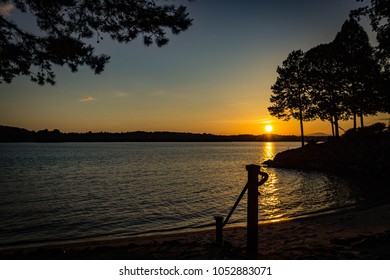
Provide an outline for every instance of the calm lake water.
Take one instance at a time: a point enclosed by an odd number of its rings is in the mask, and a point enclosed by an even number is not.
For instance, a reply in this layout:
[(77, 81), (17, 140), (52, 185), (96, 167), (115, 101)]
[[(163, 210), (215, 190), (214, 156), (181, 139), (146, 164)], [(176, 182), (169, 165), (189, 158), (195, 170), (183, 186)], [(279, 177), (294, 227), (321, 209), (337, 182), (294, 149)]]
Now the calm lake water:
[[(214, 215), (227, 215), (247, 181), (246, 164), (260, 164), (281, 151), (298, 147), (300, 143), (236, 143), (47, 143), (20, 143), (0, 144), (0, 246), (14, 244), (74, 239), (116, 237), (157, 232), (199, 228), (214, 225)], [(322, 174), (262, 167), (269, 175), (269, 181), (260, 188), (259, 213), (261, 221), (275, 220), (294, 217), (318, 211), (334, 209), (355, 203), (357, 196), (346, 182), (340, 179)], [(228, 223), (234, 224), (246, 222), (246, 198), (245, 196)]]

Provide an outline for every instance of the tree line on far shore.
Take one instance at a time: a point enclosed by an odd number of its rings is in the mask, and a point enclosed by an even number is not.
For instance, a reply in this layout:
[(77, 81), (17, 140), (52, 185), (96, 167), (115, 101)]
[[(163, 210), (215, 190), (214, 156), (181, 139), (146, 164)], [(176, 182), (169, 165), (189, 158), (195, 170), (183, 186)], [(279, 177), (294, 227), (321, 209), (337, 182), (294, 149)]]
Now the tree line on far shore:
[[(299, 136), (284, 136), (272, 134), (256, 135), (243, 134), (241, 135), (217, 135), (206, 133), (163, 132), (148, 132), (142, 131), (115, 133), (106, 132), (64, 133), (57, 129), (51, 131), (47, 129), (36, 131), (31, 131), (26, 129), (0, 125), (0, 142), (87, 142), (241, 142), (299, 142)], [(307, 140), (312, 142), (325, 141), (327, 136), (310, 136)]]
[[(390, 113), (390, 99), (389, 95), (390, 81), (390, 27), (389, 23), (390, 9), (386, 6), (381, 6), (382, 1), (372, 1), (370, 6), (351, 12), (350, 18), (346, 20), (341, 29), (332, 42), (314, 47), (306, 52), (299, 50), (292, 51), (282, 65), (277, 68), (278, 77), (275, 83), (271, 88), (273, 92), (270, 99), (271, 105), (268, 109), (271, 115), (284, 120), (292, 118), (300, 121), (302, 146), (304, 144), (304, 133), (303, 122), (318, 119), (330, 122), (333, 136), (339, 137), (339, 122), (352, 119), (356, 130), (360, 118), (360, 126), (364, 128), (364, 117), (380, 113)], [(378, 46), (374, 48), (370, 44), (368, 35), (358, 21), (359, 17), (366, 15), (370, 17), (372, 26), (377, 35)]]

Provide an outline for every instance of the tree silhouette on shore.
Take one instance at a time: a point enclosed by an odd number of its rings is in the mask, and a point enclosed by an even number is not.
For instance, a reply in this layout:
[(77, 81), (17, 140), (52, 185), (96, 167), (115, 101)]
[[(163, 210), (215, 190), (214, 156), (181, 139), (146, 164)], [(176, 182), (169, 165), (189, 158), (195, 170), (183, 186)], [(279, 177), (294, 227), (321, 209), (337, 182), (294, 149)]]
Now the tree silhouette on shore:
[(351, 18), (343, 24), (341, 31), (337, 35), (333, 43), (336, 52), (337, 58), (341, 63), (342, 67), (342, 71), (341, 75), (343, 86), (345, 92), (344, 101), (348, 115), (353, 115), (354, 125), (354, 129), (357, 129), (356, 119), (358, 115), (360, 119), (360, 126), (364, 128), (364, 116), (374, 115), (380, 110), (379, 105), (380, 98), (377, 85), (381, 82), (379, 62), (374, 58), (374, 48), (370, 45), (368, 35), (362, 27), (355, 19)]
[(308, 96), (307, 79), (305, 68), (305, 57), (303, 51), (297, 50), (290, 53), (282, 65), (277, 68), (278, 77), (276, 83), (271, 87), (273, 94), (270, 99), (270, 100), (273, 105), (267, 108), (271, 115), (284, 120), (288, 121), (291, 117), (300, 121), (301, 139), (302, 146), (304, 146), (304, 132), (303, 121), (312, 119), (309, 108), (311, 104), (310, 96)]
[(332, 128), (332, 135), (339, 138), (339, 121), (353, 119), (355, 130), (357, 126), (356, 121), (358, 115), (361, 121), (361, 127), (364, 127), (364, 116), (373, 115), (387, 110), (383, 105), (383, 101), (386, 97), (383, 74), (379, 63), (375, 56), (374, 50), (371, 46), (366, 32), (352, 16), (343, 25), (340, 31), (332, 42), (318, 45), (305, 53), (301, 51), (294, 51), (288, 55), (282, 66), (277, 68), (278, 76), (276, 82), (271, 88), (273, 92), (270, 99), (272, 105), (268, 109), (271, 115), (288, 121), (292, 117), (300, 121), (302, 142), (304, 146), (303, 121), (318, 119), (330, 121)]
[[(383, 112), (390, 113), (390, 42), (390, 0), (370, 0), (370, 5), (351, 11), (351, 16), (352, 16), (360, 20), (361, 17), (368, 17), (370, 21), (373, 30), (376, 34), (376, 39), (378, 43), (375, 49), (375, 55), (382, 68), (381, 71), (382, 79), (382, 83), (378, 85), (382, 95), (381, 103), (382, 107), (381, 111)], [(358, 2), (363, 2), (363, 0), (355, 0)]]

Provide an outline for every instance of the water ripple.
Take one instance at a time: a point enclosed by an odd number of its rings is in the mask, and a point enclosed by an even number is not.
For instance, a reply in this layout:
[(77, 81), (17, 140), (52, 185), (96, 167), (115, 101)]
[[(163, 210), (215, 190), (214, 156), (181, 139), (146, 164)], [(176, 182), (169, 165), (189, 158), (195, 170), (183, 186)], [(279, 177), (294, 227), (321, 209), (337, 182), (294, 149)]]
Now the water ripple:
[[(295, 147), (298, 143), (77, 143), (43, 144), (26, 143), (22, 144), (0, 144), (0, 156), (0, 244), (54, 240), (73, 239), (107, 236), (117, 236), (200, 227), (213, 224), (215, 215), (227, 215), (246, 182), (248, 176), (244, 167), (248, 164), (258, 164), (273, 157), (277, 152)], [(317, 173), (307, 173), (281, 169), (263, 168), (269, 175), (269, 180), (260, 188), (259, 209), (260, 220), (270, 220), (296, 216), (315, 211), (335, 208), (354, 203), (357, 199), (348, 184), (337, 178)], [(246, 221), (246, 195), (231, 218), (232, 224)]]

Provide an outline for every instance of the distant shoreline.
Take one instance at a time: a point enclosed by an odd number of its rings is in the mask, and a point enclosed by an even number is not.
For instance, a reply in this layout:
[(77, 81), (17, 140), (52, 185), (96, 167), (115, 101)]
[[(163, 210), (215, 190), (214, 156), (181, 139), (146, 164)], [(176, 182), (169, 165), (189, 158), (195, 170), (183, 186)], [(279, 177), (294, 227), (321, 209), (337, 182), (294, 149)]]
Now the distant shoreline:
[[(36, 132), (21, 128), (6, 126), (0, 126), (0, 142), (36, 142), (43, 143), (48, 142), (52, 143), (63, 142), (297, 142), (301, 141), (300, 136), (290, 135), (286, 136), (274, 134), (250, 135), (251, 134), (229, 135), (217, 135), (205, 133), (166, 132), (149, 132), (141, 131), (114, 133), (104, 132), (68, 133), (64, 133), (57, 130), (50, 131), (46, 129)], [(307, 136), (305, 141), (325, 141), (328, 136)]]

